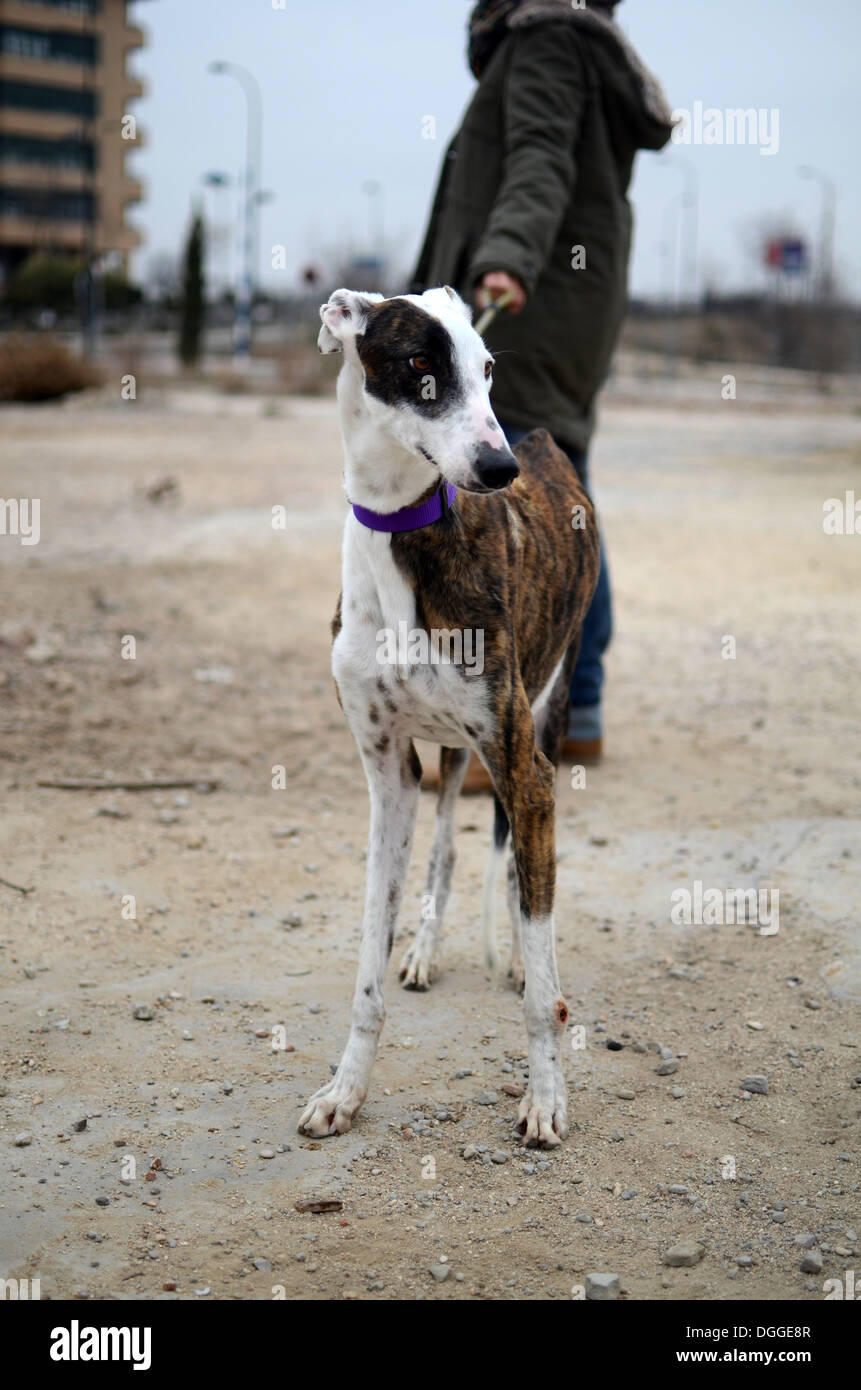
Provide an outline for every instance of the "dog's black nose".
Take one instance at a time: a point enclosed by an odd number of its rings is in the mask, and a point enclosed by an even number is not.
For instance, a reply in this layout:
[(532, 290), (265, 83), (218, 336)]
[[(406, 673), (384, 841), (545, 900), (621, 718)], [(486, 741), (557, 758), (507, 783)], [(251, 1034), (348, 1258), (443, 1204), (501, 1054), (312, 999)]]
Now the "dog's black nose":
[(509, 448), (498, 449), (486, 444), (481, 444), (474, 465), (477, 477), (484, 487), (496, 490), (507, 486), (519, 475), (519, 469), (514, 456)]

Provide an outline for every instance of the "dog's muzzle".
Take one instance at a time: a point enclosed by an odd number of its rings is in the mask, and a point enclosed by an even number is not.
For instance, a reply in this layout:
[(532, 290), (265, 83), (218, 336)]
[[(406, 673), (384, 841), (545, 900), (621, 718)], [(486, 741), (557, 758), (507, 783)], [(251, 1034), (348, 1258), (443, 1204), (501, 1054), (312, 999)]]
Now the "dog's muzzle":
[(487, 444), (481, 444), (474, 463), (475, 475), (483, 487), (489, 490), (498, 490), (506, 487), (519, 475), (519, 469), (514, 456), (509, 448), (497, 449)]

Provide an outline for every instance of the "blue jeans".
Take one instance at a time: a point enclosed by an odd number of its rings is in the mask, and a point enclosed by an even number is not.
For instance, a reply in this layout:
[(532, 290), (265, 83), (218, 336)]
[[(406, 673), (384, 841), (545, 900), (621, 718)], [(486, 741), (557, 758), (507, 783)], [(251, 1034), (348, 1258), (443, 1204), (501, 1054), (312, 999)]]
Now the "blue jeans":
[[(569, 735), (582, 738), (601, 737), (600, 711), (604, 674), (602, 657), (612, 637), (612, 609), (610, 581), (603, 536), (600, 538), (600, 570), (596, 589), (583, 623), (581, 646), (570, 689), (571, 716)], [(588, 460), (586, 454), (576, 449), (565, 449), (583, 487), (589, 492)], [(510, 447), (514, 448), (530, 431), (520, 426), (509, 425), (499, 420)]]

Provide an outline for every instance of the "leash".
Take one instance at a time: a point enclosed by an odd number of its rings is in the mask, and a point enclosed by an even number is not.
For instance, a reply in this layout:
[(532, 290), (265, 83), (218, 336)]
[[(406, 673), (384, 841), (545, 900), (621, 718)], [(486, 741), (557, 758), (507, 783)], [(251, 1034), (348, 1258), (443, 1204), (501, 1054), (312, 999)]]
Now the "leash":
[(513, 290), (507, 290), (497, 299), (492, 301), (484, 310), (474, 326), (477, 333), (482, 337), (492, 323), (498, 313), (505, 308), (512, 302), (514, 295)]

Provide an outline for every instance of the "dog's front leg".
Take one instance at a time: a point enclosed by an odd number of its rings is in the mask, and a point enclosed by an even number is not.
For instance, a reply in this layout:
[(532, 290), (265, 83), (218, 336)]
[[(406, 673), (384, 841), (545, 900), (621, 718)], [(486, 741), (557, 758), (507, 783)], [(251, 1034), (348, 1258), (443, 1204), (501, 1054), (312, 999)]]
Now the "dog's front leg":
[(374, 747), (360, 745), (368, 781), (371, 805), (365, 907), (350, 1035), (335, 1076), (311, 1098), (299, 1122), (299, 1130), (316, 1137), (346, 1132), (365, 1098), (385, 1012), (383, 984), (392, 947), (410, 852), (418, 802), (421, 766), (412, 741), (398, 742), (376, 729)]

